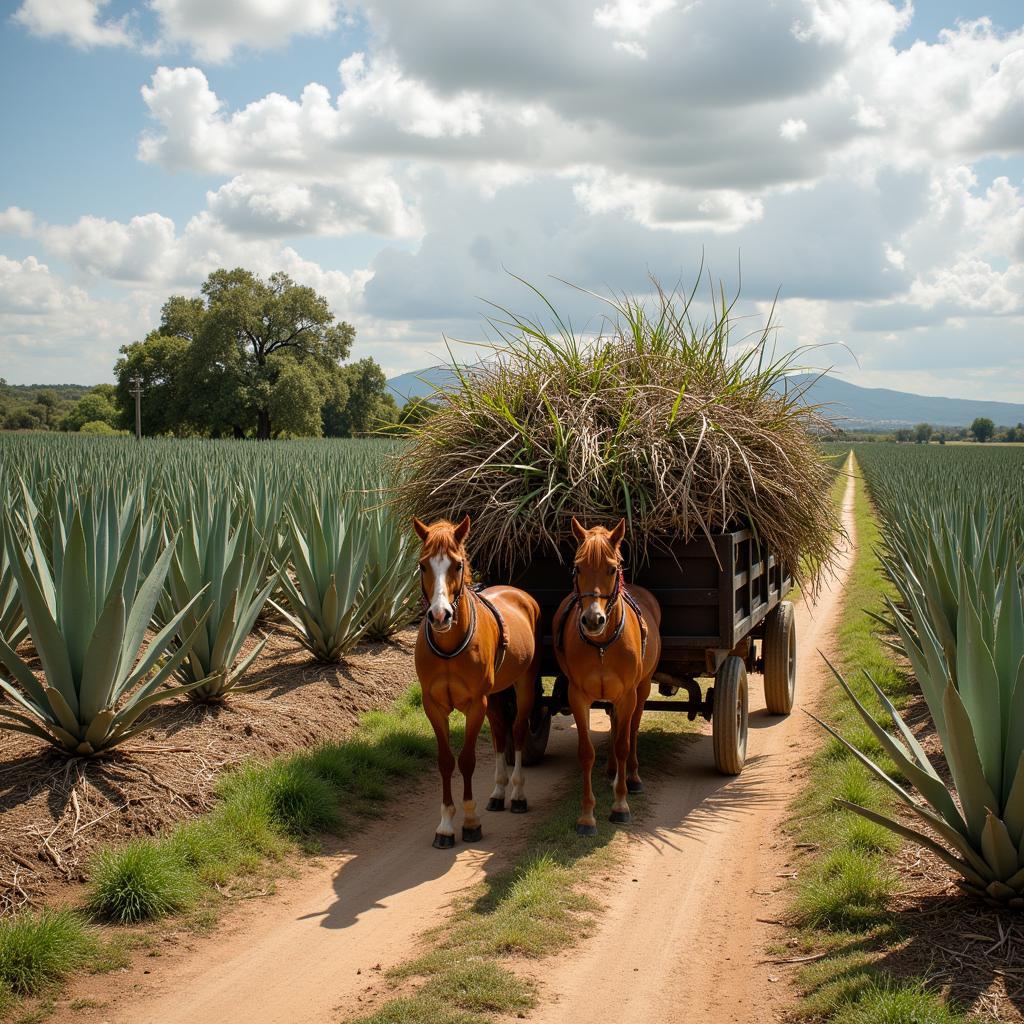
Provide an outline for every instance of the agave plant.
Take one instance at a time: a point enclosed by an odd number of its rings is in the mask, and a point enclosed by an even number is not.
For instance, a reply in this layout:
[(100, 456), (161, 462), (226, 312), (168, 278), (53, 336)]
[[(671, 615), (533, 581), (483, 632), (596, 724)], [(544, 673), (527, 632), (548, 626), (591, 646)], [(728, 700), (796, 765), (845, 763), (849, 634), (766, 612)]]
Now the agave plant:
[[(869, 758), (829, 729), (923, 821), (930, 835), (863, 807), (840, 801), (850, 809), (932, 850), (962, 875), (962, 885), (994, 902), (1024, 909), (1024, 612), (1017, 561), (994, 563), (990, 552), (1005, 551), (1001, 520), (983, 529), (979, 544), (949, 533), (948, 523), (931, 543), (936, 560), (915, 566), (914, 555), (894, 544), (887, 571), (899, 580), (906, 611), (889, 602), (893, 626), (912, 665), (935, 724), (956, 793), (955, 800), (917, 740), (881, 689), (868, 677), (879, 701), (894, 723), (898, 736), (891, 735), (875, 720), (835, 669), (836, 675), (867, 724), (898, 769), (924, 799), (920, 801)], [(964, 551), (951, 578), (947, 561), (939, 552)], [(962, 530), (972, 532), (978, 523), (969, 516), (960, 523)]]
[(278, 579), (277, 573), (269, 571), (270, 554), (268, 541), (260, 534), (247, 510), (239, 503), (225, 499), (208, 485), (190, 489), (182, 530), (173, 551), (163, 617), (193, 603), (193, 596), (200, 591), (207, 592), (207, 606), (201, 621), (196, 609), (189, 612), (182, 621), (180, 645), (186, 649), (177, 674), (189, 687), (189, 698), (202, 703), (221, 699), (230, 691), (243, 689), (240, 680), (266, 644), (266, 636), (239, 660), (243, 646)]
[(12, 649), (16, 649), (27, 634), (28, 629), (19, 594), (12, 561), (8, 553), (7, 533), (15, 529), (7, 516), (0, 520), (0, 638)]
[(369, 537), (359, 518), (359, 508), (355, 497), (326, 489), (317, 494), (310, 489), (300, 487), (292, 497), (287, 513), (290, 561), (294, 574), (282, 573), (281, 581), (289, 610), (277, 604), (273, 605), (295, 629), (301, 641), (319, 661), (338, 662), (362, 637), (370, 625), (363, 609), (375, 606), (383, 593), (393, 586), (395, 569), (380, 574), (373, 568), (373, 578), (364, 583), (364, 577), (371, 571)]
[(397, 520), (391, 509), (378, 506), (368, 509), (363, 515), (364, 528), (368, 534), (369, 546), (359, 602), (366, 624), (364, 637), (368, 640), (384, 640), (408, 624), (416, 616), (419, 579), (416, 569), (418, 546), (414, 541), (414, 534)]
[[(189, 690), (189, 685), (162, 688), (177, 668), (185, 652), (167, 654), (172, 638), (203, 596), (201, 590), (145, 645), (145, 637), (170, 564), (172, 548), (166, 547), (147, 574), (142, 572), (145, 528), (138, 508), (129, 521), (108, 514), (112, 496), (96, 496), (88, 508), (74, 507), (66, 524), (62, 516), (54, 532), (52, 572), (33, 516), (26, 517), (27, 549), (21, 544), (10, 515), (5, 513), (4, 529), (6, 548), (31, 636), (43, 670), (42, 682), (5, 639), (0, 639), (0, 656), (13, 680), (0, 679), (0, 687), (17, 708), (0, 707), (0, 726), (38, 736), (71, 754), (88, 756), (128, 740), (138, 729), (137, 720), (153, 704)], [(104, 528), (112, 522), (117, 526), (111, 534)], [(194, 619), (201, 627), (203, 615)]]

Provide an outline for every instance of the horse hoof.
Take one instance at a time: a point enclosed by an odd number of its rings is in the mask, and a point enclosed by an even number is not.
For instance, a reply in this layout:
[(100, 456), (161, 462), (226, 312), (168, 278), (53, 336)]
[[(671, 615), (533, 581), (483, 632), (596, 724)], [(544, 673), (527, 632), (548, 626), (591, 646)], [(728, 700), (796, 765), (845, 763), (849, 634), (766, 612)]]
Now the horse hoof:
[(643, 793), (645, 788), (643, 782), (638, 779), (635, 780), (627, 779), (626, 786), (627, 784), (627, 790), (629, 794), (638, 794)]
[(505, 803), (503, 798), (491, 797), (488, 801), (486, 808), (487, 811), (496, 812), (505, 811)]
[(436, 833), (432, 844), (435, 849), (450, 849), (455, 847), (455, 839), (454, 835), (448, 835), (440, 833)]
[(630, 811), (613, 810), (610, 815), (609, 821), (618, 824), (629, 824), (632, 820)]
[(512, 813), (519, 814), (526, 813), (528, 809), (527, 801), (524, 797), (523, 799), (512, 799), (510, 803), (510, 809)]
[(478, 825), (472, 828), (463, 826), (462, 831), (462, 838), (464, 842), (479, 842), (482, 838), (482, 825)]
[(597, 825), (579, 824), (576, 825), (576, 832), (578, 836), (592, 837), (596, 837), (598, 833)]

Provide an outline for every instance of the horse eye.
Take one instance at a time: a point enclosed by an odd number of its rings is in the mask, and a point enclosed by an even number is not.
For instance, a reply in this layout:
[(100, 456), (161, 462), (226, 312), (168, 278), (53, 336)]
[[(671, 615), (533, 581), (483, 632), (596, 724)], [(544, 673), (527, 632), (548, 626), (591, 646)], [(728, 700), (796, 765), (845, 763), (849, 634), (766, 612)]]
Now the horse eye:
[(455, 566), (456, 570), (461, 571), (463, 567), (463, 562), (458, 560), (455, 564)]
[(426, 569), (426, 568), (423, 564), (419, 564), (418, 568), (419, 568), (420, 573), (424, 573)]
[(607, 570), (609, 575), (614, 575), (616, 571), (616, 567), (611, 567)]

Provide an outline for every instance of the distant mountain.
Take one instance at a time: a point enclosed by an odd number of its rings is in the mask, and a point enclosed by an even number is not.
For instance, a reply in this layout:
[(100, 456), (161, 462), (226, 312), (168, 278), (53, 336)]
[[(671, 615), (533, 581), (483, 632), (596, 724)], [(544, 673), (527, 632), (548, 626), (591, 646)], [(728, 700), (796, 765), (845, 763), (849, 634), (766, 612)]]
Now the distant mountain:
[(437, 389), (443, 390), (456, 382), (457, 378), (450, 368), (442, 366), (435, 366), (421, 370), (409, 372), (389, 379), (386, 384), (399, 405), (405, 405), (410, 399), (429, 397)]
[[(832, 376), (823, 376), (811, 383), (806, 393), (808, 402), (824, 406), (822, 411), (841, 425), (849, 427), (897, 427), (925, 423), (935, 426), (968, 427), (976, 417), (988, 417), (997, 425), (1013, 425), (1024, 421), (1024, 404), (1003, 402), (924, 396), (882, 388), (864, 388)], [(797, 384), (813, 379), (814, 375), (795, 375), (788, 379)]]
[[(815, 375), (801, 374), (786, 379), (794, 385), (801, 386), (812, 380), (806, 391), (806, 401), (823, 407), (822, 412), (840, 425), (851, 429), (875, 427), (893, 428), (925, 422), (937, 427), (968, 427), (976, 417), (988, 417), (997, 425), (1013, 425), (1024, 421), (1024, 404), (925, 396), (885, 389), (860, 387), (833, 376), (825, 376), (814, 380)], [(399, 404), (405, 404), (409, 399), (427, 397), (437, 389), (443, 390), (456, 380), (454, 373), (445, 366), (435, 366), (391, 378), (388, 385)]]

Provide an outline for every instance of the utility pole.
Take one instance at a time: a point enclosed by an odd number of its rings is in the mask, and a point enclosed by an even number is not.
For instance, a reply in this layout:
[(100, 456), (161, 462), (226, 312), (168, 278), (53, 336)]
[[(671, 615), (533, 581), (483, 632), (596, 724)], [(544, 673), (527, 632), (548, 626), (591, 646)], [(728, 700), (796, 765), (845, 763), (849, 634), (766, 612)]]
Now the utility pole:
[(129, 379), (131, 386), (128, 393), (135, 398), (135, 435), (137, 440), (141, 440), (141, 407), (142, 385), (143, 381), (141, 377), (136, 375)]

